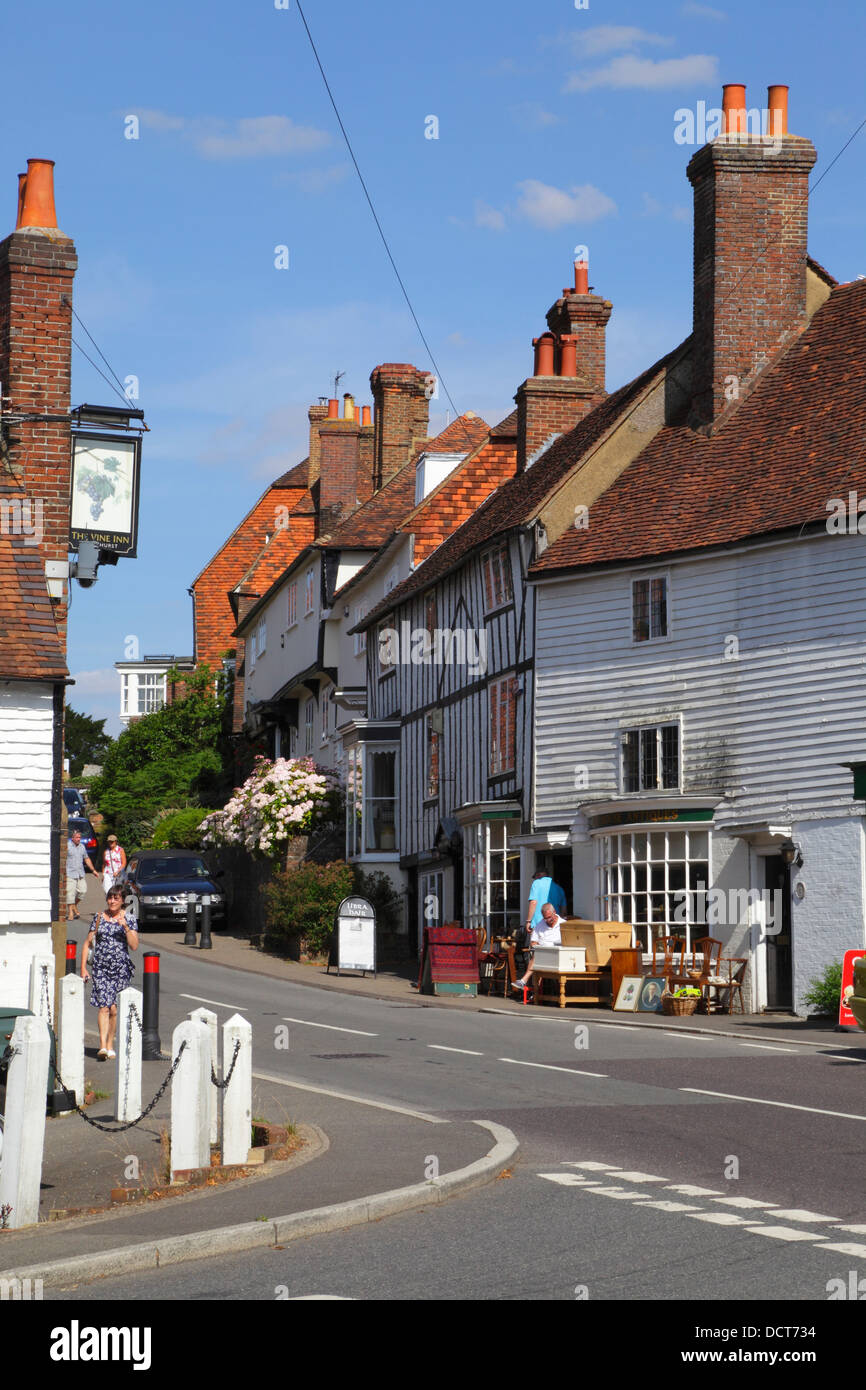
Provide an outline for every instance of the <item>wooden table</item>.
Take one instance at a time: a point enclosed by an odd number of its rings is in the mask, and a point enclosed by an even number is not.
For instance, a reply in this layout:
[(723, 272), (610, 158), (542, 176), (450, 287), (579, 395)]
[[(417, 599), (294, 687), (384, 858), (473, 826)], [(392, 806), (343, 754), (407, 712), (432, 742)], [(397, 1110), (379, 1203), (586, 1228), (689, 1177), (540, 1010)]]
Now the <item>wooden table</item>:
[(533, 1002), (538, 1005), (546, 1000), (555, 1000), (555, 995), (544, 996), (543, 983), (545, 979), (552, 979), (559, 982), (559, 991), (558, 1006), (563, 1009), (567, 1004), (600, 1003), (609, 1000), (609, 992), (594, 994), (581, 993), (567, 996), (566, 986), (569, 981), (583, 982), (600, 987), (602, 983), (610, 980), (610, 971), (559, 972), (548, 970), (533, 970), (532, 974), (533, 994)]

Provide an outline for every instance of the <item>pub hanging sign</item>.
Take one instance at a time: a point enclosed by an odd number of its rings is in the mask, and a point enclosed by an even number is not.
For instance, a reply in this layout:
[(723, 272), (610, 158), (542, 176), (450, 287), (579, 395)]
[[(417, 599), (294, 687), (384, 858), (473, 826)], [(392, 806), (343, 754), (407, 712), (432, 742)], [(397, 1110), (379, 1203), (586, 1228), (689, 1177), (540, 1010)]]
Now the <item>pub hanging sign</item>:
[(82, 542), (92, 542), (98, 547), (129, 558), (136, 558), (137, 546), (141, 437), (72, 431), (72, 451), (70, 526), (70, 548), (77, 549)]

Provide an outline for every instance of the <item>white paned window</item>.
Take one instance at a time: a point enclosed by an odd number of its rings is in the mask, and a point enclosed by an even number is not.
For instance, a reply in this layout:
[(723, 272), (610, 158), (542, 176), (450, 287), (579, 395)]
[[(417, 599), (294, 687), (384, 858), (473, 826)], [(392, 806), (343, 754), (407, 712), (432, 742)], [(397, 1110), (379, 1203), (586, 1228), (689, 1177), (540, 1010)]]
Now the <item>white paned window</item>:
[(137, 712), (140, 715), (156, 711), (165, 705), (165, 674), (145, 672), (138, 675)]
[(249, 668), (255, 667), (257, 656), (257, 629), (253, 628), (250, 633), (248, 640), (248, 644)]
[(638, 579), (632, 582), (632, 636), (635, 643), (668, 637), (668, 600), (667, 579), (664, 575), (655, 577)]
[(305, 603), (305, 616), (311, 614), (314, 608), (314, 593), (315, 571), (312, 567), (306, 570), (304, 599)]
[(520, 877), (520, 851), (509, 843), (509, 826), (519, 831), (519, 821), (483, 821), (464, 828), (464, 924), (474, 929), (484, 926), (488, 945), (494, 935), (509, 935), (520, 925), (522, 904)]
[(287, 629), (295, 625), (297, 621), (297, 581), (287, 587)]
[(680, 783), (680, 732), (678, 723), (667, 724), (622, 730), (622, 751), (621, 784), (623, 793), (679, 789)]
[(322, 691), (320, 698), (320, 742), (324, 744), (327, 740), (330, 730), (331, 694), (331, 686)]
[(634, 944), (649, 952), (657, 938), (672, 937), (686, 941), (690, 951), (695, 940), (714, 934), (706, 925), (706, 891), (709, 886), (709, 831), (690, 829), (654, 829), (650, 831), (604, 834), (596, 838), (597, 907), (600, 920), (632, 923)]
[(512, 601), (513, 593), (508, 549), (506, 545), (501, 544), (482, 556), (482, 561), (485, 589), (485, 612), (491, 612)]
[[(366, 640), (367, 636), (366, 631), (354, 633), (354, 651), (355, 655), (362, 655), (366, 650)], [(363, 620), (368, 610), (367, 601), (355, 606), (354, 624), (356, 625)]]
[(305, 754), (312, 754), (314, 743), (314, 711), (315, 701), (310, 698), (305, 705), (304, 718), (304, 744)]
[(387, 855), (396, 854), (397, 785), (397, 745), (369, 744), (363, 743), (347, 749), (347, 857)]

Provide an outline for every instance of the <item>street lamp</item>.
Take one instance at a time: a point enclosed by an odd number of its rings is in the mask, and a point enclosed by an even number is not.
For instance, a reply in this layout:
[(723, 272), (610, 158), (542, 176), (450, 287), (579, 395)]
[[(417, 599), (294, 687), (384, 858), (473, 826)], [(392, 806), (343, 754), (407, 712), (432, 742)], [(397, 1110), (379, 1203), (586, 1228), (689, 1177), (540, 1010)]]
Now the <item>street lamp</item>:
[(786, 868), (790, 868), (795, 865), (799, 869), (803, 864), (803, 857), (799, 846), (794, 843), (792, 839), (789, 838), (784, 841), (780, 847), (780, 854), (783, 862)]

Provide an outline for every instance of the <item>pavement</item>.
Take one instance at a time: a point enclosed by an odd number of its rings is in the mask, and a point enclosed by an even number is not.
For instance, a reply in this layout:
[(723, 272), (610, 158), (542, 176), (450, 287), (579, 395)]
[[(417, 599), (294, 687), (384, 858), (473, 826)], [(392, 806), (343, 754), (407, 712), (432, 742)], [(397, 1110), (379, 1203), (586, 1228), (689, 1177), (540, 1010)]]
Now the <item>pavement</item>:
[[(378, 1220), (381, 1216), (435, 1204), (496, 1178), (516, 1160), (519, 1145), (510, 1129), (489, 1119), (449, 1118), (300, 1087), (254, 1073), (253, 1115), (278, 1123), (291, 1123), (301, 1144), (290, 1159), (266, 1165), (247, 1178), (181, 1195), (92, 1213), (109, 1205), (112, 1190), (137, 1177), (143, 1187), (164, 1183), (171, 1090), (135, 1129), (118, 1132), (111, 1115), (117, 1064), (96, 1061), (96, 1033), (88, 1036), (86, 1076), (106, 1095), (87, 1108), (88, 1117), (106, 1125), (109, 1132), (98, 1130), (74, 1113), (47, 1121), (39, 1226), (0, 1234), (0, 1276), (39, 1277), (57, 1285), (209, 1255), (283, 1244), (292, 1238)], [(687, 1019), (617, 1013), (596, 1005), (561, 1009), (481, 996), (476, 999), (437, 997), (436, 1008), (468, 1014), (522, 1014), (562, 1022), (564, 1018), (620, 1029), (647, 1029), (807, 1044), (846, 1045), (860, 1039), (835, 1032), (832, 1023), (780, 1015), (695, 1015)], [(183, 946), (174, 933), (142, 934), (142, 948), (310, 988), (417, 1007), (432, 1003), (414, 988), (415, 964), (369, 976), (344, 975), (263, 954), (238, 934), (215, 932), (211, 952)], [(142, 1064), (144, 1102), (154, 1095), (169, 1068), (167, 1060)], [(82, 941), (84, 922), (68, 933)], [(435, 1171), (430, 1169), (430, 1147), (435, 1147)], [(436, 1124), (434, 1146), (429, 1125)]]

